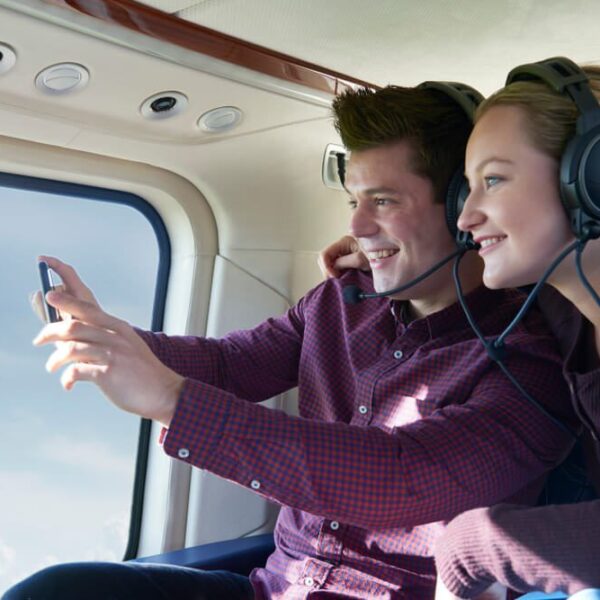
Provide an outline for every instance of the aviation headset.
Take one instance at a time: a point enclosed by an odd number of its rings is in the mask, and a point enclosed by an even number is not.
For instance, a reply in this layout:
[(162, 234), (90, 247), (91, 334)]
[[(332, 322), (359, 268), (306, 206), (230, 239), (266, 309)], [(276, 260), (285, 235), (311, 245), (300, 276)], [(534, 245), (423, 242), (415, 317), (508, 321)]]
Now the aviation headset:
[(572, 229), (577, 238), (600, 237), (600, 106), (589, 84), (589, 79), (577, 64), (564, 57), (553, 57), (539, 62), (518, 66), (511, 70), (507, 78), (506, 85), (518, 81), (542, 81), (558, 93), (568, 94), (575, 104), (580, 114), (577, 120), (575, 135), (568, 143), (562, 155), (560, 169), (560, 188), (561, 198), (570, 218)]
[[(465, 301), (458, 275), (458, 268), (460, 260), (467, 250), (478, 248), (469, 232), (458, 231), (457, 222), (469, 192), (469, 187), (461, 164), (449, 182), (445, 200), (447, 226), (457, 242), (457, 251), (447, 257), (413, 280), (397, 288), (379, 293), (366, 293), (354, 285), (344, 287), (343, 296), (346, 303), (355, 304), (365, 299), (389, 296), (404, 290), (417, 283), (454, 258), (455, 262), (453, 272), (459, 300), (468, 321), (485, 348), (489, 356), (501, 369), (512, 383), (527, 400), (570, 436), (576, 437), (575, 433), (550, 413), (525, 390), (510, 372), (503, 362), (505, 353), (504, 338), (524, 314), (520, 313), (500, 337), (492, 341), (487, 341), (475, 322)], [(483, 98), (481, 94), (471, 87), (464, 84), (451, 82), (424, 82), (417, 87), (435, 89), (444, 93), (461, 106), (472, 121), (476, 108)], [(338, 172), (343, 186), (345, 173), (345, 156), (341, 152), (338, 156)], [(596, 128), (598, 132), (594, 138), (594, 144), (600, 137), (600, 125)], [(600, 110), (596, 110), (599, 118), (596, 122), (600, 123)], [(597, 209), (600, 216), (600, 200)], [(600, 162), (600, 151), (596, 157)], [(600, 191), (600, 181), (596, 190)]]
[[(458, 230), (457, 221), (469, 192), (468, 183), (464, 175), (463, 162), (451, 178), (446, 193), (445, 203), (446, 211), (446, 223), (453, 237), (461, 247), (470, 247), (471, 241), (470, 234)], [(465, 84), (457, 82), (426, 81), (415, 87), (423, 89), (433, 89), (443, 93), (459, 105), (464, 111), (470, 120), (473, 121), (476, 108), (483, 99), (483, 95), (473, 88)], [(340, 151), (337, 155), (337, 166), (339, 178), (343, 186), (345, 185), (346, 163), (346, 154)]]
[[(560, 94), (568, 94), (575, 104), (580, 114), (576, 124), (576, 134), (568, 143), (561, 159), (560, 170), (560, 193), (562, 201), (568, 213), (573, 233), (579, 239), (587, 239), (600, 237), (600, 106), (590, 87), (588, 78), (578, 65), (565, 57), (554, 57), (534, 63), (518, 66), (511, 70), (506, 81), (506, 85), (519, 81), (541, 81)], [(468, 191), (462, 191), (448, 197), (447, 206), (448, 219), (453, 220), (456, 231), (456, 222), (462, 210)], [(460, 243), (460, 238), (468, 235), (458, 231), (457, 236)]]
[[(469, 186), (464, 174), (464, 161), (461, 164), (450, 180), (446, 193), (445, 203), (446, 215), (446, 222), (451, 234), (461, 248), (470, 249), (474, 247), (470, 233), (458, 231), (457, 222), (469, 192)], [(416, 87), (426, 89), (434, 89), (444, 93), (458, 104), (464, 111), (473, 123), (475, 110), (483, 99), (482, 95), (475, 89), (465, 84), (456, 82), (445, 82), (427, 81)]]
[[(344, 288), (344, 301), (353, 304), (365, 299), (389, 296), (400, 292), (411, 287), (424, 279), (443, 266), (452, 259), (468, 250), (478, 247), (473, 241), (470, 233), (460, 231), (457, 227), (457, 220), (469, 192), (468, 183), (464, 175), (463, 162), (451, 178), (446, 192), (445, 205), (446, 223), (451, 234), (456, 241), (458, 247), (457, 251), (448, 256), (414, 279), (398, 287), (380, 293), (367, 293), (353, 285)], [(417, 88), (436, 90), (443, 93), (459, 105), (464, 111), (472, 122), (476, 107), (483, 100), (483, 96), (475, 89), (465, 84), (454, 82), (427, 81), (420, 84)], [(345, 185), (345, 154), (338, 152), (337, 157), (338, 174), (341, 182)]]

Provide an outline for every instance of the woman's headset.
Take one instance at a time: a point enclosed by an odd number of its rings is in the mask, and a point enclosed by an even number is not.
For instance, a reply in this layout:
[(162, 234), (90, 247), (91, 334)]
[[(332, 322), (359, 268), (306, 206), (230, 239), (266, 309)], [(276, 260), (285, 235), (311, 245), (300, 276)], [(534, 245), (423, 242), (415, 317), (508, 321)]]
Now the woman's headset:
[(577, 120), (575, 135), (568, 143), (562, 156), (560, 167), (560, 192), (562, 201), (568, 213), (573, 233), (579, 239), (587, 239), (600, 237), (600, 106), (589, 84), (589, 79), (577, 64), (565, 57), (553, 57), (539, 62), (518, 66), (511, 70), (506, 81), (506, 85), (519, 81), (541, 81), (557, 92), (563, 94), (568, 94), (575, 104), (580, 114)]

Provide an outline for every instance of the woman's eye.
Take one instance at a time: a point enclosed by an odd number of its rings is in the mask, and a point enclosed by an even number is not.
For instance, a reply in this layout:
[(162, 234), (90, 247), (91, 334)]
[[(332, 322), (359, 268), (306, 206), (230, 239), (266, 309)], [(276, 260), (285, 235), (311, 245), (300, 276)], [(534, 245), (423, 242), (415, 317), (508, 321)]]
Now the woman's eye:
[(486, 176), (485, 178), (484, 176), (485, 185), (486, 189), (489, 189), (493, 187), (502, 181), (502, 178), (498, 176)]

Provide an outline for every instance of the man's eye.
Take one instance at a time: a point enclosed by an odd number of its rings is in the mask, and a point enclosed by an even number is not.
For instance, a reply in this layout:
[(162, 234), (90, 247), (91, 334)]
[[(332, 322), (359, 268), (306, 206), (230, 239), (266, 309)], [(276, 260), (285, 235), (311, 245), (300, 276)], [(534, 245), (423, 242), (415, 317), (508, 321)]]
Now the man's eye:
[(375, 198), (374, 201), (375, 205), (378, 206), (384, 206), (391, 203), (391, 200), (387, 198)]
[(357, 207), (357, 201), (353, 200), (349, 200), (348, 203), (349, 208), (352, 210), (356, 209)]

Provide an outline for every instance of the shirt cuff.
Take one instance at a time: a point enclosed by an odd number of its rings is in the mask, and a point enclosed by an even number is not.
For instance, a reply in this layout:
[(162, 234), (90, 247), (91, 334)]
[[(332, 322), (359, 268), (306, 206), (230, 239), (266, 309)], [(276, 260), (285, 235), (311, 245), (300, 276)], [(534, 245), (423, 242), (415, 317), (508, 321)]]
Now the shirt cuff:
[(185, 461), (200, 467), (207, 467), (210, 462), (210, 457), (217, 452), (224, 427), (229, 411), (229, 407), (226, 398), (229, 394), (210, 385), (196, 380), (186, 379), (183, 386), (172, 420), (163, 438), (163, 448), (168, 455)]

